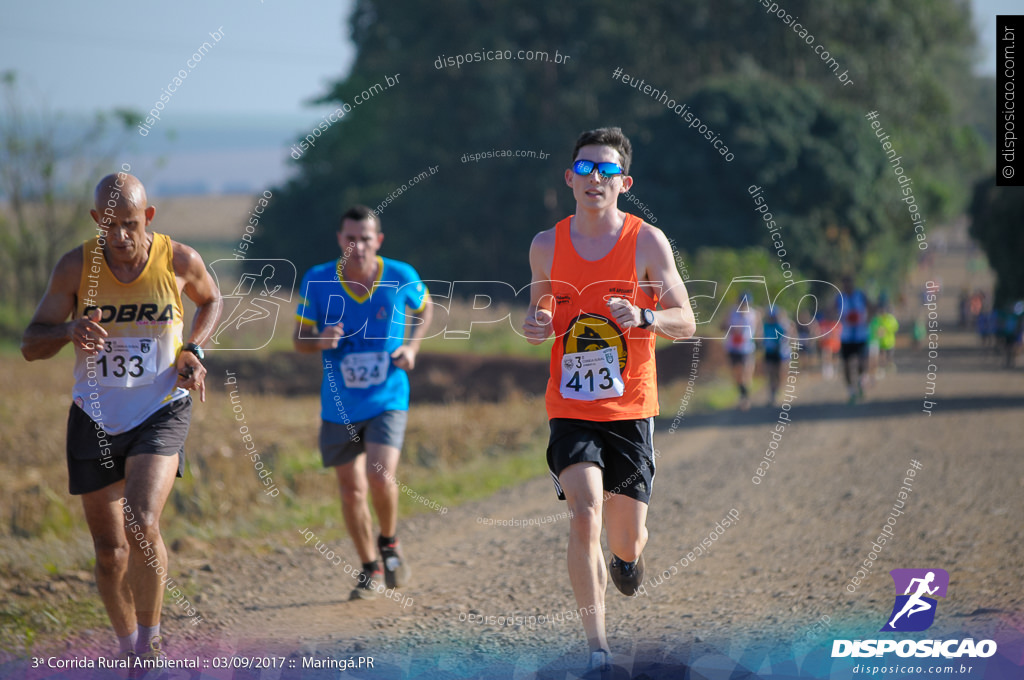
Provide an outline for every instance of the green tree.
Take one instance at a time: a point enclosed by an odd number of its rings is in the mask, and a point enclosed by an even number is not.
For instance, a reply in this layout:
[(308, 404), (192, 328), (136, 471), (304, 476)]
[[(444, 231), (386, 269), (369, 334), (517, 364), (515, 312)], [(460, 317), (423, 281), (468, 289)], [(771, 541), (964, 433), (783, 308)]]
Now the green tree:
[[(659, 157), (656, 167), (641, 163), (636, 170), (638, 192), (662, 197), (655, 213), (679, 216), (676, 227), (683, 242), (736, 248), (756, 244), (771, 248), (773, 227), (784, 247), (771, 251), (809, 275), (835, 280), (842, 271), (860, 269), (866, 245), (879, 234), (892, 230), (882, 203), (876, 200), (885, 169), (885, 161), (863, 117), (845, 105), (827, 103), (815, 89), (762, 79), (733, 78), (716, 81), (695, 92), (689, 100), (707, 127), (726, 141), (735, 158), (727, 163), (706, 138), (669, 110), (648, 124), (651, 139), (640, 146), (644, 157)], [(673, 153), (660, 157), (658, 147), (673, 148)], [(754, 202), (755, 195), (764, 201), (760, 206)]]
[[(973, 127), (963, 122), (962, 91), (973, 82), (969, 67), (974, 41), (964, 0), (909, 0), (896, 4), (836, 0), (827, 4), (800, 0), (786, 3), (856, 83), (845, 87), (815, 50), (757, 1), (661, 0), (635, 4), (598, 0), (583, 5), (497, 0), (485, 3), (442, 0), (429, 4), (358, 0), (349, 23), (358, 53), (351, 72), (332, 86), (320, 101), (354, 107), (297, 161), (297, 176), (275, 194), (255, 256), (289, 257), (303, 268), (323, 259), (340, 213), (353, 201), (375, 206), (408, 185), (382, 212), (389, 255), (411, 261), (426, 278), (528, 280), (525, 252), (533, 234), (573, 211), (573, 199), (562, 179), (573, 140), (583, 128), (620, 124), (634, 142), (638, 198), (653, 208), (661, 226), (683, 246), (768, 244), (744, 193), (751, 184), (768, 184), (773, 211), (784, 217), (795, 263), (810, 274), (878, 264), (863, 251), (898, 243), (908, 224), (899, 217), (896, 188), (879, 174), (884, 156), (862, 116), (877, 109), (915, 178), (916, 193), (931, 222), (960, 210), (967, 198), (962, 179), (979, 173), (982, 148)], [(611, 76), (616, 67), (663, 91), (727, 133), (736, 161), (728, 164), (661, 102)], [(550, 61), (494, 60), (437, 68), (438, 58), (501, 49), (547, 51)], [(462, 155), (493, 149), (544, 151), (549, 158), (497, 158), (463, 163)], [(355, 96), (398, 73), (399, 83), (355, 107)], [(408, 180), (433, 165), (439, 171), (413, 187)]]
[(992, 175), (979, 181), (975, 186), (970, 212), (971, 224), (969, 234), (981, 244), (996, 275), (995, 306), (1002, 306), (1024, 298), (1024, 269), (1021, 265), (1021, 260), (1024, 255), (1024, 230), (1020, 229), (1024, 221), (1024, 187), (996, 187), (996, 176)]

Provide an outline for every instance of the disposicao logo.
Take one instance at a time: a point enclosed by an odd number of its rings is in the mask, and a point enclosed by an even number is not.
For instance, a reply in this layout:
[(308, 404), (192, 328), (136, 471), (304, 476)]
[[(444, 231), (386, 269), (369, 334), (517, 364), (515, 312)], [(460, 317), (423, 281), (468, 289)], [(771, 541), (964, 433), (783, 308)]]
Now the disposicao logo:
[(950, 575), (944, 569), (932, 568), (930, 569), (894, 569), (890, 571), (897, 593), (894, 605), (888, 621), (879, 631), (917, 632), (926, 630), (933, 624), (938, 601), (931, 596), (946, 598)]
[[(890, 571), (896, 591), (895, 601), (891, 612), (880, 632), (917, 632), (926, 630), (933, 624), (937, 608), (937, 597), (946, 598), (950, 575), (944, 569), (930, 568), (926, 569), (895, 569)], [(834, 640), (831, 657), (880, 657), (893, 652), (902, 657), (990, 657), (998, 650), (994, 640), (982, 640), (976, 643), (972, 638), (943, 640), (880, 640), (876, 639), (860, 640)]]

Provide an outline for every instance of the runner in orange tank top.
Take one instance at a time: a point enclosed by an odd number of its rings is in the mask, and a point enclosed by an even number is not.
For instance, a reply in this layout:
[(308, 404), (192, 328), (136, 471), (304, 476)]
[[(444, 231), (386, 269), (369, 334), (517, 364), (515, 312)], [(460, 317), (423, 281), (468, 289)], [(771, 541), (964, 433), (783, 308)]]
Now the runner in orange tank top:
[[(617, 208), (617, 199), (634, 184), (628, 173), (632, 154), (630, 143), (619, 128), (602, 128), (581, 134), (564, 178), (576, 198), (576, 213), (536, 236), (529, 251), (532, 274), (531, 303), (522, 329), (528, 341), (537, 345), (554, 335), (546, 400), (551, 432), (547, 455), (558, 498), (566, 500), (571, 514), (568, 559), (570, 580), (591, 651), (590, 669), (610, 668), (610, 653), (605, 629), (604, 598), (609, 573), (618, 590), (632, 596), (644, 582), (643, 550), (647, 541), (646, 515), (654, 476), (653, 418), (658, 412), (654, 348), (655, 334), (674, 340), (692, 338), (696, 322), (667, 238), (660, 230)], [(606, 571), (600, 540), (604, 524), (612, 559)]]

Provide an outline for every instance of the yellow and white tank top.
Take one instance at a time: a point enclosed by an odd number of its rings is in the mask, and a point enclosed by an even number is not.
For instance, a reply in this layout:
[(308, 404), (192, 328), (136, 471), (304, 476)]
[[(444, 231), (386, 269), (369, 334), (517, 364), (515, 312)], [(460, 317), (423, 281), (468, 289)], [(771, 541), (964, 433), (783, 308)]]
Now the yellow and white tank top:
[(75, 315), (79, 317), (97, 307), (101, 313), (100, 323), (108, 335), (98, 354), (91, 356), (76, 348), (73, 395), (75, 402), (109, 434), (119, 434), (134, 428), (169, 402), (187, 396), (188, 391), (177, 387), (176, 359), (182, 345), (183, 309), (173, 268), (171, 239), (167, 235), (154, 233), (148, 260), (141, 274), (131, 283), (122, 283), (111, 273), (97, 237), (83, 243), (83, 271), (77, 294)]

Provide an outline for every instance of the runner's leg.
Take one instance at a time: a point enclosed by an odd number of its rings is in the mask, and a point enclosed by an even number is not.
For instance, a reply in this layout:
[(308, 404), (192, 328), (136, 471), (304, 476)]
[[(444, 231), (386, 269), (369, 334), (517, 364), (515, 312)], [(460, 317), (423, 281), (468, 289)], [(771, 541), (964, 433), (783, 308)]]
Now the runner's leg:
[(743, 364), (743, 372), (742, 374), (743, 384), (749, 389), (752, 384), (756, 361), (756, 356), (752, 353), (750, 353), (745, 356)]
[(335, 467), (340, 489), (343, 516), (347, 530), (353, 541), (361, 562), (365, 564), (376, 560), (377, 550), (372, 535), (372, 520), (367, 502), (367, 488), (366, 455), (359, 455), (353, 461)]
[(133, 597), (126, 577), (128, 569), (129, 546), (124, 527), (124, 514), (120, 500), (123, 496), (124, 484), (123, 480), (96, 491), (81, 495), (86, 520), (93, 540), (96, 558), (95, 575), (98, 589), (115, 632), (121, 638), (135, 633), (137, 626)]
[(372, 501), (380, 526), (380, 534), (387, 537), (396, 536), (399, 491), (396, 474), (400, 453), (397, 447), (367, 441), (366, 448), (367, 478)]
[(568, 509), (571, 514), (567, 557), (570, 580), (591, 651), (608, 650), (605, 626), (604, 602), (608, 576), (600, 543), (602, 523), (602, 499), (603, 495), (602, 470), (597, 464), (587, 462), (574, 464), (564, 469), (558, 479), (567, 501)]
[[(128, 458), (126, 462), (124, 496), (141, 531), (153, 550), (154, 555), (146, 556), (140, 541), (133, 536), (127, 537), (130, 553), (128, 579), (133, 595), (139, 626), (154, 626), (159, 623), (164, 591), (164, 585), (156, 569), (163, 566), (165, 578), (168, 574), (168, 562), (167, 553), (159, 528), (161, 514), (176, 477), (179, 461), (179, 455), (166, 456), (151, 454), (140, 454)], [(123, 512), (120, 525), (124, 526)]]
[(642, 552), (648, 539), (648, 531), (646, 527), (647, 504), (621, 494), (612, 494), (604, 503), (604, 521), (607, 532), (609, 548), (614, 555), (627, 562), (635, 562)]
[(868, 375), (868, 356), (869, 352), (868, 347), (865, 343), (858, 354), (857, 361), (858, 372), (856, 386), (859, 391), (863, 391)]

